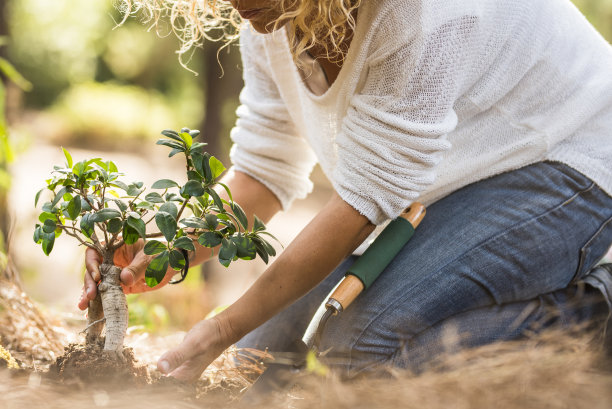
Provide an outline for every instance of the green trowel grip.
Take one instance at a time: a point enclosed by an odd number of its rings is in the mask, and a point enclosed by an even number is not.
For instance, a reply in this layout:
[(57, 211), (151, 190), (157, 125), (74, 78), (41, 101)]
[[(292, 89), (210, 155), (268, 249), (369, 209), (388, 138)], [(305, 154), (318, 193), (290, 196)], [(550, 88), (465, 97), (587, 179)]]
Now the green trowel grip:
[(424, 216), (425, 210), (424, 206), (416, 202), (403, 214), (388, 224), (387, 226), (368, 248), (348, 270), (347, 275), (353, 275), (360, 279), (363, 284), (365, 289), (369, 288), (382, 272), (414, 234), (416, 228)]
[(371, 285), (413, 235), (415, 230), (411, 223), (402, 218), (397, 218), (391, 222), (352, 266), (347, 273), (355, 276), (359, 278), (367, 290)]

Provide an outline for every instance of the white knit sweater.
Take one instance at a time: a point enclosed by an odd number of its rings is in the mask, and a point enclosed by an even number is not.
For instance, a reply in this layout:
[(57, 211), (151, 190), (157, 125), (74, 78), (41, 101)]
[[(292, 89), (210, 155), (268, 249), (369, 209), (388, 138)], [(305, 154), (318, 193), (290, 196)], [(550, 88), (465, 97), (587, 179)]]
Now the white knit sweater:
[(568, 0), (363, 0), (349, 53), (335, 83), (322, 95), (316, 96), (306, 87), (291, 57), (285, 30), (263, 36), (246, 27), (240, 36), (245, 82), (237, 124), (232, 133), (234, 144), (231, 155), (235, 167), (264, 183), (287, 208), (295, 198), (302, 198), (313, 188), (308, 177), (317, 159), (339, 195), (376, 225), (395, 217), (415, 199), (428, 204), (470, 183), (542, 160), (560, 161), (580, 171), (612, 196), (612, 49)]

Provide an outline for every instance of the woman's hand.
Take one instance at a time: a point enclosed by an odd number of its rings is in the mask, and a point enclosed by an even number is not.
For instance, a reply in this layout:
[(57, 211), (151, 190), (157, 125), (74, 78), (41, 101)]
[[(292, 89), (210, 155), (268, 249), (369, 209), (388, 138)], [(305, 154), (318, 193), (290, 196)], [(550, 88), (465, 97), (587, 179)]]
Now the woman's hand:
[(159, 360), (157, 366), (158, 370), (165, 374), (176, 378), (182, 381), (192, 382), (198, 379), (206, 367), (212, 363), (224, 350), (232, 344), (231, 337), (223, 325), (223, 321), (216, 317), (210, 319), (201, 321), (188, 332), (180, 345), (162, 355)]
[[(114, 258), (114, 264), (122, 269), (121, 274), (121, 280), (125, 294), (143, 292), (160, 288), (169, 282), (175, 272), (173, 269), (169, 268), (162, 282), (153, 288), (147, 286), (144, 279), (145, 272), (148, 265), (154, 256), (147, 255), (142, 251), (145, 242), (141, 239), (131, 245), (124, 245), (115, 251)], [(87, 248), (85, 257), (86, 273), (85, 271), (83, 292), (78, 304), (79, 309), (84, 310), (88, 308), (89, 301), (95, 299), (97, 292), (97, 282), (101, 279), (99, 268), (102, 261), (100, 254), (91, 248)]]

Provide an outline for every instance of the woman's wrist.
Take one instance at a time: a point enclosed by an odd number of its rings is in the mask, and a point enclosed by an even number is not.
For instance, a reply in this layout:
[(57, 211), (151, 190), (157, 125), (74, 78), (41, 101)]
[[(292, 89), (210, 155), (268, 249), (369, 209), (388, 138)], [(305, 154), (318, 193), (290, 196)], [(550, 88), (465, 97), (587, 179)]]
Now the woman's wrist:
[(216, 324), (221, 342), (224, 349), (240, 340), (244, 334), (241, 334), (232, 324), (231, 316), (224, 311), (219, 314), (211, 318)]

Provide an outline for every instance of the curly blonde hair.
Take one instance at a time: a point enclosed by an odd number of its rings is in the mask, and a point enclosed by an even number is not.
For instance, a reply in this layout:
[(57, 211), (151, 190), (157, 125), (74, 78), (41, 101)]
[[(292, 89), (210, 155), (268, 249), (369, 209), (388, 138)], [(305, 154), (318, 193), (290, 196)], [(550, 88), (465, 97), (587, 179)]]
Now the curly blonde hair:
[[(117, 7), (123, 13), (124, 21), (131, 15), (142, 15), (147, 23), (158, 30), (161, 21), (169, 19), (170, 26), (182, 43), (178, 52), (180, 60), (189, 51), (201, 45), (205, 40), (222, 41), (227, 45), (237, 38), (243, 21), (238, 13), (231, 5), (229, 1), (219, 0), (116, 0)], [(275, 30), (286, 24), (293, 57), (297, 63), (299, 55), (315, 47), (322, 51), (328, 59), (338, 62), (342, 61), (348, 49), (347, 45), (355, 27), (357, 10), (362, 0), (276, 0), (281, 10), (280, 16), (271, 24), (270, 31)]]

